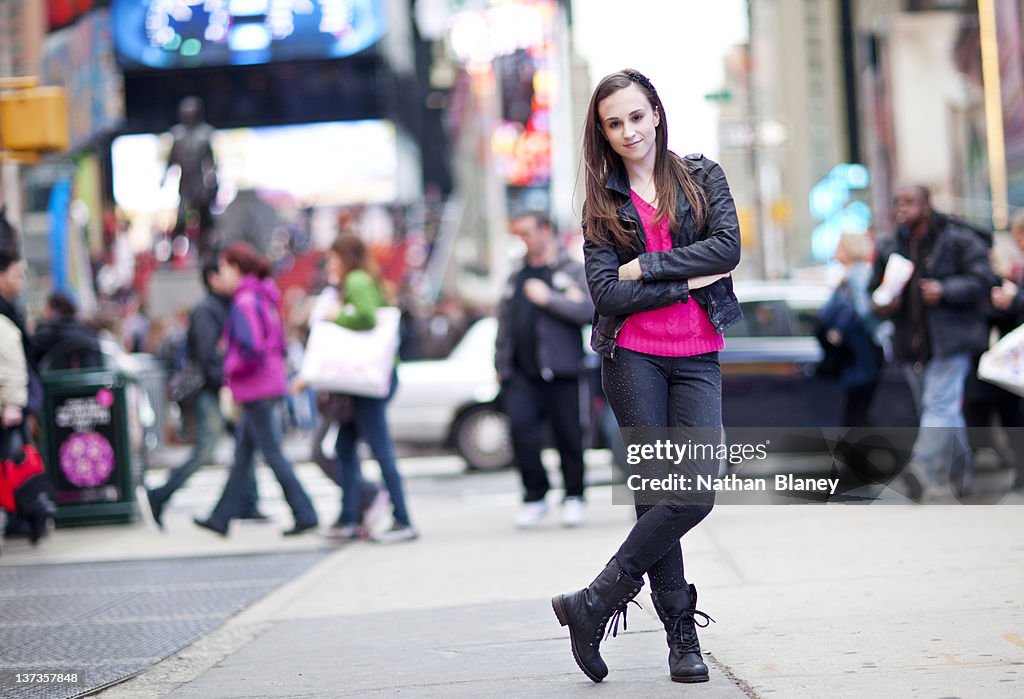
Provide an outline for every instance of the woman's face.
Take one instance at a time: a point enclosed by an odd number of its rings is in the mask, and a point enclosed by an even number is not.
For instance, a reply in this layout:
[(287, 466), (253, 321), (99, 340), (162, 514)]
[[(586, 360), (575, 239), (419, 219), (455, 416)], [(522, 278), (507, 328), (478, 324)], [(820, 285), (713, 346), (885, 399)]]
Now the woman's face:
[(598, 104), (598, 113), (602, 130), (613, 150), (626, 162), (641, 163), (656, 158), (656, 128), (660, 123), (660, 115), (655, 112), (645, 93), (635, 83), (630, 85), (609, 95)]
[(328, 252), (326, 260), (326, 271), (328, 283), (335, 285), (340, 285), (347, 272), (343, 261), (340, 255), (336, 252), (332, 250)]
[(218, 275), (222, 293), (229, 295), (233, 294), (241, 284), (242, 276), (240, 269), (222, 257), (219, 262)]

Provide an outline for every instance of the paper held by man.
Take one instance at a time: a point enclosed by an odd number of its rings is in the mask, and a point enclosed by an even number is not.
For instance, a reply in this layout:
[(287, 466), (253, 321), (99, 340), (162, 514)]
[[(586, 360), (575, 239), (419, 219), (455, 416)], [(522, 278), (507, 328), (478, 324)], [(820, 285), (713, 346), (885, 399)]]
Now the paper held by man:
[(902, 292), (913, 274), (915, 267), (914, 263), (902, 255), (894, 253), (889, 256), (880, 286), (872, 293), (872, 302), (879, 307), (889, 306)]

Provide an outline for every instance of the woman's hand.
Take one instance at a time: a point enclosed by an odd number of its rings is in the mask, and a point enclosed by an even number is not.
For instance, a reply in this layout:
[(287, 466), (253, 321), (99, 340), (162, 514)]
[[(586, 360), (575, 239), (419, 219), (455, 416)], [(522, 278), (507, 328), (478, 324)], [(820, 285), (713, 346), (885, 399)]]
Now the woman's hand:
[(721, 279), (731, 276), (731, 271), (730, 273), (726, 273), (693, 277), (688, 280), (688, 286), (690, 290), (698, 289), (708, 286)]
[(635, 281), (642, 280), (642, 270), (640, 266), (639, 259), (635, 258), (629, 262), (620, 266), (619, 268), (618, 275), (619, 281)]

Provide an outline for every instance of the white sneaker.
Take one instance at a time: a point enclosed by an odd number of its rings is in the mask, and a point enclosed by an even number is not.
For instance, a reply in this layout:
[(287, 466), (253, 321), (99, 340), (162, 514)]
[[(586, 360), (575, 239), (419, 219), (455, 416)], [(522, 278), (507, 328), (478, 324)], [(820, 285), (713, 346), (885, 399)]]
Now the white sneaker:
[(575, 527), (582, 526), (586, 521), (586, 511), (585, 502), (582, 497), (572, 496), (567, 498), (563, 501), (562, 508), (562, 515), (561, 519), (563, 527)]
[(515, 523), (518, 528), (531, 528), (537, 526), (548, 513), (548, 505), (543, 499), (538, 501), (523, 503), (515, 519)]

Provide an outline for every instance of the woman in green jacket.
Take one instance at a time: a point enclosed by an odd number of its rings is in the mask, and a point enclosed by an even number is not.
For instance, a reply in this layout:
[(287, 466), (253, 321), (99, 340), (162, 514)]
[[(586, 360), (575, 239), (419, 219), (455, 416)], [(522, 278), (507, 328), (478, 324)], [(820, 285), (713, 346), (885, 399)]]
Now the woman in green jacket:
[[(412, 524), (406, 507), (402, 479), (397, 467), (393, 444), (387, 424), (386, 407), (397, 386), (397, 372), (394, 372), (389, 394), (383, 398), (353, 396), (354, 418), (340, 427), (336, 444), (336, 460), (342, 492), (342, 510), (335, 536), (357, 537), (359, 530), (359, 509), (361, 470), (357, 447), (359, 437), (366, 441), (378, 463), (393, 506), (394, 522), (391, 529), (374, 538), (383, 543), (415, 539), (418, 535)], [(338, 287), (339, 307), (333, 321), (350, 330), (369, 330), (376, 326), (376, 310), (385, 304), (385, 297), (366, 247), (361, 238), (351, 234), (340, 234), (326, 255), (328, 281)]]

